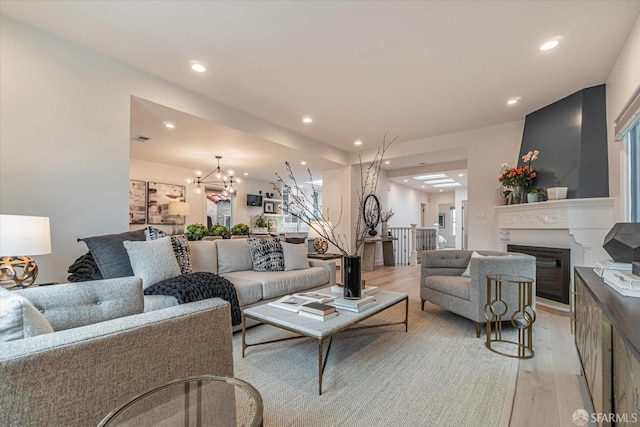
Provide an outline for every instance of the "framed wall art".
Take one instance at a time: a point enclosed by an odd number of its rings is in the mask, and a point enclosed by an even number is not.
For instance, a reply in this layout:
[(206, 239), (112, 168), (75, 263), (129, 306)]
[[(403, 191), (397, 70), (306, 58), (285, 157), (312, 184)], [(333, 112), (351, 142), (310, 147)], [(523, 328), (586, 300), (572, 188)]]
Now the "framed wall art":
[(275, 207), (274, 202), (264, 202), (263, 205), (264, 209), (264, 213), (275, 213)]
[(147, 206), (146, 195), (147, 197), (146, 181), (130, 180), (129, 191), (129, 224), (145, 224), (146, 220)]
[(439, 227), (444, 228), (445, 226), (445, 215), (444, 213), (440, 213), (438, 216), (438, 223)]
[(168, 211), (169, 202), (176, 201), (184, 202), (186, 187), (179, 185), (168, 184), (152, 182), (147, 182), (147, 224), (175, 224), (176, 217), (169, 216)]

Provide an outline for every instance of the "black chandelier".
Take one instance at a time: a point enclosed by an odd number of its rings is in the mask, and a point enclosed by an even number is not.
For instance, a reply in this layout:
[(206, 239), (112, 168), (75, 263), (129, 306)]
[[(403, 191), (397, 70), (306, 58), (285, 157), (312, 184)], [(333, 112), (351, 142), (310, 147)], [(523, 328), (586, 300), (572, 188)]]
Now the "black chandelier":
[(192, 181), (191, 179), (187, 180), (188, 183), (195, 184), (195, 192), (199, 194), (203, 191), (203, 185), (214, 185), (223, 188), (223, 195), (235, 194), (236, 190), (233, 185), (240, 182), (239, 178), (234, 178), (233, 171), (228, 171), (228, 173), (224, 171), (220, 168), (220, 162), (221, 156), (214, 156), (217, 160), (217, 168), (203, 177), (201, 171), (196, 171), (196, 177)]

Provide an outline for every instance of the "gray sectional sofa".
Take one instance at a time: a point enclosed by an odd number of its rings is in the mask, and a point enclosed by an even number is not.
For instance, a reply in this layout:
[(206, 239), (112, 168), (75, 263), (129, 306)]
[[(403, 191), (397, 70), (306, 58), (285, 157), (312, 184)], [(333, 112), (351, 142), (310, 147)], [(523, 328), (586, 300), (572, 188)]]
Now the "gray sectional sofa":
[[(217, 274), (229, 280), (235, 287), (241, 309), (252, 306), (266, 303), (288, 294), (335, 285), (336, 281), (336, 265), (334, 261), (308, 260), (307, 268), (288, 271), (253, 271), (252, 266), (252, 259), (247, 239), (218, 239), (218, 240), (189, 241), (192, 268), (194, 272), (208, 272)], [(150, 311), (178, 304), (174, 297), (152, 295), (145, 297), (145, 311)]]
[(193, 271), (204, 271), (218, 274), (232, 282), (236, 289), (241, 310), (248, 307), (267, 303), (288, 294), (335, 285), (336, 271), (336, 265), (334, 261), (308, 260), (309, 268), (286, 271), (252, 271), (252, 260), (247, 239), (212, 240), (210, 241), (189, 241)]
[[(143, 312), (143, 292), (141, 280), (134, 277), (49, 286), (10, 292), (25, 297), (46, 318), (54, 332), (0, 343), (0, 426), (94, 426), (112, 410), (138, 394), (173, 380), (203, 374), (233, 377), (232, 335), (229, 303), (217, 298), (190, 303), (151, 312)], [(4, 294), (5, 310), (0, 310), (0, 321), (6, 321), (7, 299), (15, 296)], [(30, 327), (18, 325), (18, 330), (30, 331)]]

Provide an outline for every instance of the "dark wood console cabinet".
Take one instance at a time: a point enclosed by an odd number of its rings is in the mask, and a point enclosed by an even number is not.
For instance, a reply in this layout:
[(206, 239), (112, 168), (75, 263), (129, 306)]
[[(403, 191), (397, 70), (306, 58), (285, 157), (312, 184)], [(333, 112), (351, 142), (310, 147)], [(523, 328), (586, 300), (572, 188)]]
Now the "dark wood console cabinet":
[[(599, 424), (603, 426), (622, 425), (640, 425), (640, 298), (624, 297), (608, 286), (604, 282), (590, 267), (575, 267), (574, 278), (575, 289), (572, 320), (575, 324), (575, 340), (583, 371), (595, 411), (599, 414), (614, 414), (613, 422), (603, 421)], [(617, 416), (619, 423), (614, 422)]]

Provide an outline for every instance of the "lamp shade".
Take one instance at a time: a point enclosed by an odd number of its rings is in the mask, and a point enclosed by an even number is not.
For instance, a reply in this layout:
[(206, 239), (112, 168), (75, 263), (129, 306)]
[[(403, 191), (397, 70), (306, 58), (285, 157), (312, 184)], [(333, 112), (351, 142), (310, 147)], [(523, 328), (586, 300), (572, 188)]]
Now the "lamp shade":
[(321, 237), (331, 234), (332, 226), (331, 222), (326, 222), (318, 220), (311, 220), (308, 235), (309, 238), (314, 238)]
[(185, 202), (170, 202), (169, 204), (168, 211), (169, 215), (181, 216), (185, 216), (189, 215), (190, 211), (190, 207), (189, 203)]
[(50, 226), (48, 217), (42, 217), (0, 214), (0, 256), (6, 256), (25, 255), (30, 256), (47, 254), (51, 254), (51, 247)]

